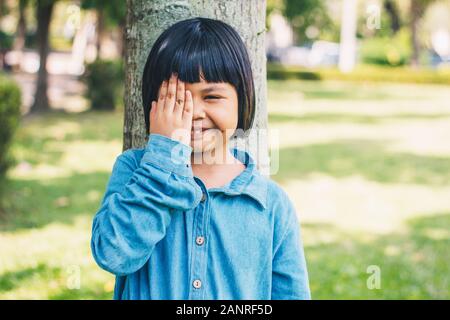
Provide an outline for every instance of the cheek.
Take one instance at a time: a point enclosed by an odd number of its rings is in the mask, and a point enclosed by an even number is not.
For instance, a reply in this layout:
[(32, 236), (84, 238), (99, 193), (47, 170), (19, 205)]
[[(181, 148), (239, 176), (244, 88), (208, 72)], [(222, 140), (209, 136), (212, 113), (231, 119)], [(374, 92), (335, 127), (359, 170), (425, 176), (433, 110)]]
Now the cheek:
[(210, 114), (211, 119), (215, 122), (216, 126), (222, 131), (229, 129), (236, 129), (238, 121), (238, 110), (237, 103), (235, 104), (232, 103), (221, 106), (216, 109), (212, 108)]

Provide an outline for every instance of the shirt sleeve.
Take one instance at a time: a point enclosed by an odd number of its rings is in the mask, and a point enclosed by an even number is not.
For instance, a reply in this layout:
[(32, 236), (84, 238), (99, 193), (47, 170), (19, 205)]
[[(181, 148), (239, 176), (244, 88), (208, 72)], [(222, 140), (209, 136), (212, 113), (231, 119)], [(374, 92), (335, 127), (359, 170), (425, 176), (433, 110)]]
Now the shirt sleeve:
[(196, 207), (201, 200), (202, 190), (195, 182), (190, 164), (191, 147), (180, 142), (159, 134), (150, 134), (149, 139), (139, 164), (133, 164), (134, 159), (130, 150), (123, 153), (117, 158), (100, 207), (93, 220), (91, 244), (91, 250), (95, 260), (100, 267), (118, 276), (130, 274), (138, 270), (146, 263), (157, 243), (164, 238), (172, 216), (175, 210), (189, 210)]
[(288, 198), (285, 203), (287, 206), (288, 222), (280, 243), (274, 252), (272, 270), (272, 294), (271, 298), (274, 300), (307, 300), (311, 299), (306, 261), (301, 236), (301, 229), (295, 208)]

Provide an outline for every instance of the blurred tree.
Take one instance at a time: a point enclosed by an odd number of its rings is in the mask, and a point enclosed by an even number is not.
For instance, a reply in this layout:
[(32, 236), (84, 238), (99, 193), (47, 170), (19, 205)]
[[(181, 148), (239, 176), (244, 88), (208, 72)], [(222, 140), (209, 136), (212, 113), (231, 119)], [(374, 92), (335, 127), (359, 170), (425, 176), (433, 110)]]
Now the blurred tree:
[(284, 0), (267, 0), (266, 11), (266, 28), (269, 29), (270, 29), (270, 20), (269, 18), (272, 13), (276, 11), (280, 13), (283, 13), (284, 11)]
[(356, 61), (356, 37), (357, 15), (357, 4), (356, 0), (343, 0), (342, 5), (341, 31), (340, 40), (339, 51), (340, 49), (339, 57), (339, 61), (338, 65), (341, 72), (346, 73), (353, 71)]
[(5, 0), (0, 0), (0, 22), (4, 15), (5, 16), (7, 14), (8, 10), (7, 4)]
[(411, 66), (419, 66), (420, 45), (418, 33), (419, 31), (419, 24), (420, 20), (423, 16), (428, 6), (436, 0), (411, 0), (410, 5), (410, 18), (411, 40), (412, 49)]
[(96, 10), (97, 14), (97, 35), (96, 44), (98, 57), (101, 58), (102, 42), (104, 38), (105, 31), (110, 27), (117, 27), (121, 36), (118, 40), (117, 44), (120, 51), (124, 57), (124, 34), (126, 18), (126, 1), (83, 0), (82, 0), (81, 7), (84, 9), (92, 9)]
[(394, 35), (395, 34), (399, 31), (399, 30), (401, 26), (401, 21), (398, 8), (396, 2), (393, 0), (385, 0), (384, 3), (384, 8), (389, 16), (390, 20), (391, 29)]
[(4, 32), (1, 28), (3, 17), (7, 15), (9, 12), (9, 8), (7, 4), (6, 0), (0, 0), (0, 68), (3, 69), (5, 65), (5, 55), (8, 49), (10, 49), (10, 38), (8, 34)]
[(27, 0), (19, 0), (19, 7), (18, 5), (19, 13), (19, 17), (17, 25), (16, 33), (14, 43), (14, 47), (13, 45), (14, 50), (22, 51), (24, 47), (25, 43), (26, 30), (26, 26), (25, 11), (29, 1)]
[(29, 112), (42, 112), (50, 109), (47, 92), (48, 84), (48, 73), (46, 67), (47, 59), (49, 52), (49, 28), (55, 3), (58, 0), (36, 0), (37, 31), (37, 43), (40, 62), (36, 87), (36, 91), (34, 97), (34, 101)]
[(119, 28), (119, 32), (120, 36), (117, 42), (118, 48), (120, 53), (122, 57), (125, 57), (125, 39), (126, 17), (126, 1), (121, 1), (120, 4), (113, 6), (110, 5), (108, 8), (108, 19), (114, 23)]
[(291, 24), (298, 41), (302, 41), (311, 37), (307, 35), (308, 28), (315, 28), (319, 33), (322, 30), (332, 28), (333, 23), (328, 14), (325, 0), (283, 0), (283, 14)]
[(284, 6), (284, 0), (267, 0), (266, 9), (266, 16), (269, 16), (273, 11), (278, 10), (283, 10)]

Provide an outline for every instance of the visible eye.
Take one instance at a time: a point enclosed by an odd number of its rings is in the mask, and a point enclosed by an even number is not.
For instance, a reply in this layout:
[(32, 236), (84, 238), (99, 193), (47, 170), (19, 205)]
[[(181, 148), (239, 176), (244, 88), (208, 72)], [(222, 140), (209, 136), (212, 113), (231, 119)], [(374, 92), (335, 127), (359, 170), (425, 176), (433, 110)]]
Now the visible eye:
[(216, 96), (209, 95), (204, 98), (206, 99), (220, 99), (220, 97)]

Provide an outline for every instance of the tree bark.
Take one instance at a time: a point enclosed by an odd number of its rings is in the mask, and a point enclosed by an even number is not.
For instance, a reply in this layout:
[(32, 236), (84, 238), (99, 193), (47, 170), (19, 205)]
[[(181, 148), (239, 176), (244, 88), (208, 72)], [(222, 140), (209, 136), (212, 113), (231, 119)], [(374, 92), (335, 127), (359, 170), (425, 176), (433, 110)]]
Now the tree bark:
[(19, 17), (16, 32), (13, 48), (18, 51), (22, 51), (24, 48), (25, 44), (26, 28), (25, 11), (27, 3), (27, 0), (20, 0), (19, 3)]
[(54, 1), (44, 0), (37, 0), (37, 36), (38, 50), (40, 58), (40, 64), (38, 74), (36, 90), (34, 102), (31, 108), (30, 112), (41, 112), (50, 110), (49, 102), (47, 94), (48, 80), (48, 75), (46, 67), (47, 59), (49, 51), (49, 28), (54, 5)]
[(263, 173), (267, 173), (268, 167), (268, 157), (267, 136), (259, 136), (260, 130), (267, 130), (266, 85), (266, 61), (264, 40), (266, 5), (266, 0), (189, 0), (181, 1), (155, 0), (151, 1), (143, 0), (127, 0), (126, 48), (125, 65), (125, 99), (124, 137), (123, 150), (143, 147), (147, 141), (148, 135), (146, 131), (143, 112), (141, 94), (141, 78), (146, 59), (154, 42), (162, 31), (177, 21), (199, 16), (217, 19), (221, 20), (233, 26), (238, 31), (247, 47), (251, 61), (255, 84), (256, 104), (256, 113), (252, 133), (245, 141), (237, 141), (238, 144), (245, 145), (255, 159), (259, 168)]

